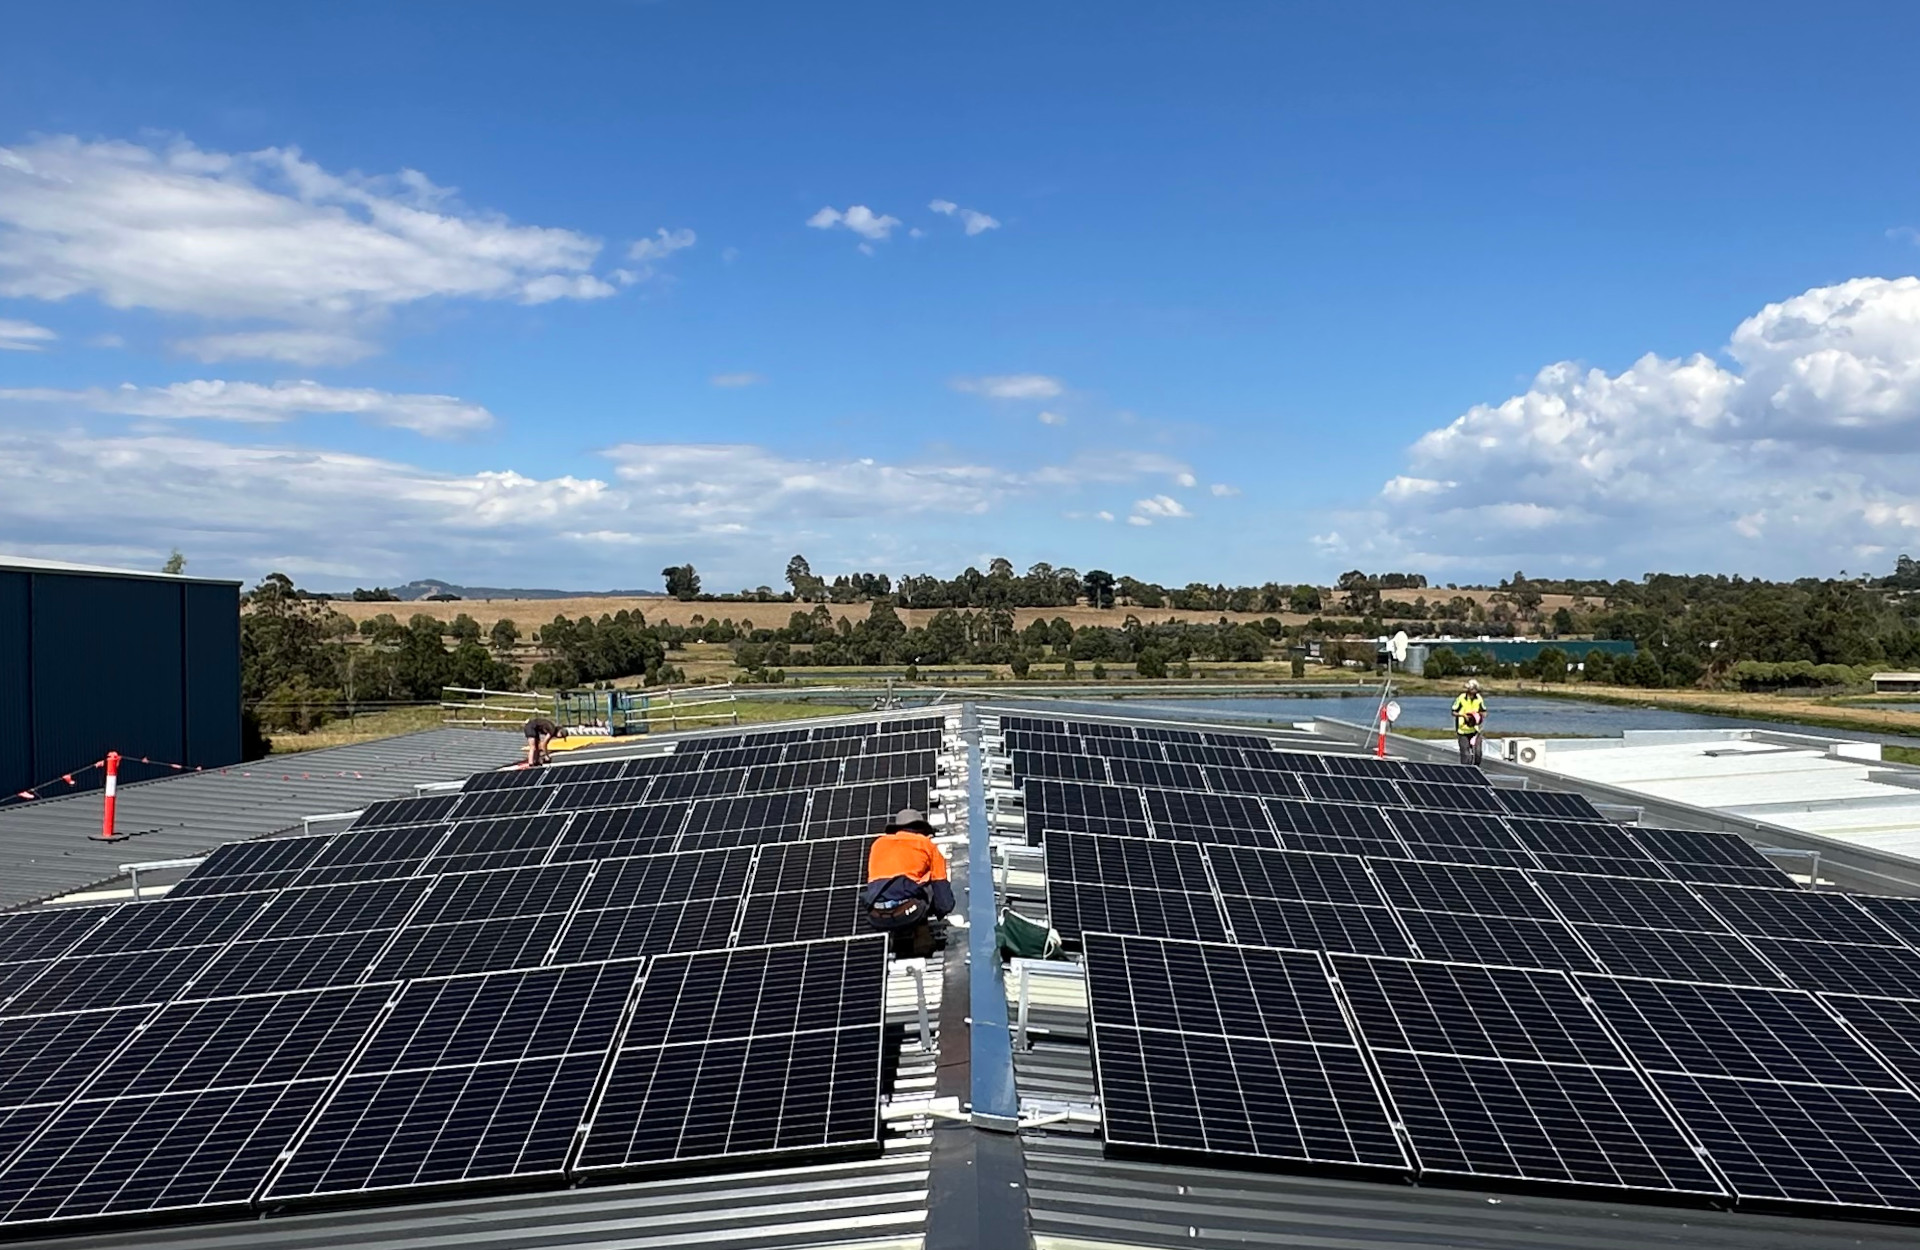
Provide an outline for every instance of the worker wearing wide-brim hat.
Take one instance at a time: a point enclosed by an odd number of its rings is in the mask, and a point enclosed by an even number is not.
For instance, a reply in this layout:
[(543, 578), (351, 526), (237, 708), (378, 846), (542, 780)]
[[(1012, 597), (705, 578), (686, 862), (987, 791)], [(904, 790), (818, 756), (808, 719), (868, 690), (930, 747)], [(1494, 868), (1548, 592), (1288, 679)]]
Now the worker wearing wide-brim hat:
[(869, 926), (892, 936), (894, 956), (903, 958), (924, 956), (932, 952), (931, 918), (949, 914), (956, 906), (945, 859), (932, 838), (933, 828), (923, 813), (910, 808), (896, 812), (869, 850), (868, 882), (860, 897)]

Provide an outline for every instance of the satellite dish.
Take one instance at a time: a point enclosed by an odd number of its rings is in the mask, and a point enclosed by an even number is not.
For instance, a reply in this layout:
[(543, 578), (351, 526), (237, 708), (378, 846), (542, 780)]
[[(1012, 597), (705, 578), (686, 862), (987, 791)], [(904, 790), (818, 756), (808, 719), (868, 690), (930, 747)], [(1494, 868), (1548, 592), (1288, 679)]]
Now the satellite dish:
[(1385, 705), (1384, 714), (1389, 723), (1396, 723), (1403, 711), (1397, 701), (1390, 701)]
[(1394, 634), (1389, 643), (1389, 651), (1395, 663), (1404, 663), (1408, 654), (1409, 638), (1405, 631), (1399, 631)]

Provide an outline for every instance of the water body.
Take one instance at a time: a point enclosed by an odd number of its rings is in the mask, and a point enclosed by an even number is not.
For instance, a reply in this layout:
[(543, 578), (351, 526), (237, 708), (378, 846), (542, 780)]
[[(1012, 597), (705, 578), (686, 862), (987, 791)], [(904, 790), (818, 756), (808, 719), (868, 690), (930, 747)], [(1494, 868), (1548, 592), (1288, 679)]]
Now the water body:
[[(1569, 700), (1504, 696), (1496, 692), (1489, 694), (1487, 731), (1495, 736), (1570, 735), (1612, 737), (1630, 729), (1697, 729), (1758, 728), (1907, 746), (1920, 745), (1920, 737), (1842, 730), (1651, 708), (1626, 707)], [(1323, 717), (1364, 724), (1373, 720), (1376, 696), (1309, 696), (1305, 697), (1228, 698), (1152, 701), (1083, 701), (1088, 711), (1153, 710), (1167, 716), (1234, 719), (1283, 724)], [(1450, 696), (1410, 695), (1398, 697), (1403, 711), (1398, 728), (1451, 729)]]

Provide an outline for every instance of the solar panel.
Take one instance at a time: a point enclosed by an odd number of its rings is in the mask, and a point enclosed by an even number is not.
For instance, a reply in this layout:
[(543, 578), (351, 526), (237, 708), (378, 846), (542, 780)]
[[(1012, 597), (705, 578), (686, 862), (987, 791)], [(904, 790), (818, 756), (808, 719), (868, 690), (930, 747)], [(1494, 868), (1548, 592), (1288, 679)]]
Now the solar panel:
[(1627, 1068), (1524, 1063), (1375, 1049), (1374, 1056), (1422, 1172), (1697, 1194), (1720, 1194), (1723, 1189), (1636, 1074)]
[(193, 980), (179, 989), (178, 994), (210, 997), (275, 993), (359, 983), (387, 945), (392, 934), (390, 930), (330, 934), (233, 943), (219, 952)]
[(1059, 754), (1020, 749), (1011, 755), (1011, 774), (1017, 784), (1031, 778), (1071, 780), (1105, 783), (1110, 779), (1104, 758), (1080, 754)]
[(585, 813), (574, 816), (550, 857), (553, 862), (579, 858), (604, 858), (670, 850), (689, 812), (689, 805), (669, 804), (626, 809)]
[[(268, 839), (221, 846), (167, 892), (174, 899), (263, 888), (278, 888), (286, 884), (333, 840), (333, 835), (316, 837)], [(5, 930), (0, 927), (0, 952), (6, 949)]]
[[(836, 784), (841, 780), (842, 762), (836, 758), (770, 765), (745, 770), (739, 791), (744, 794), (807, 789)], [(928, 774), (933, 771), (929, 763)], [(903, 757), (882, 757), (890, 759)]]
[(1920, 998), (1920, 956), (1908, 947), (1881, 946), (1752, 937), (1747, 940), (1794, 985), (1804, 989), (1846, 993)]
[(804, 837), (811, 839), (877, 834), (893, 814), (905, 807), (927, 813), (930, 786), (927, 780), (900, 780), (836, 787), (815, 791), (805, 824)]
[(1271, 740), (1254, 735), (1230, 733), (1215, 731), (1204, 731), (1202, 735), (1203, 740), (1212, 745), (1225, 748), (1258, 751), (1262, 753), (1271, 754)]
[[(1695, 869), (1712, 866), (1771, 874), (1770, 884), (1781, 887), (1791, 886), (1791, 881), (1749, 843), (1735, 834), (1692, 830), (1674, 830), (1640, 827), (1630, 831), (1634, 840), (1662, 863), (1691, 866)], [(1683, 879), (1707, 881), (1713, 877), (1675, 873)], [(1728, 879), (1725, 884), (1763, 884), (1756, 880)]]
[(1150, 726), (1134, 726), (1134, 733), (1139, 740), (1176, 744), (1195, 745), (1204, 743), (1203, 735), (1197, 731)]
[(1508, 869), (1378, 858), (1370, 863), (1389, 902), (1398, 908), (1517, 918), (1552, 919), (1555, 911), (1522, 871)]
[(1077, 942), (1085, 931), (1168, 937), (1192, 937), (1204, 940), (1224, 941), (1228, 935), (1216, 897), (1210, 892), (1139, 889), (1082, 882), (1048, 882), (1049, 920), (1065, 941)]
[(92, 955), (69, 955), (53, 960), (14, 965), (28, 975), (9, 979), (13, 984), (0, 1013), (9, 1016), (146, 1004), (166, 1003), (222, 949), (218, 944)]
[(445, 819), (467, 796), (456, 793), (420, 798), (389, 800), (371, 804), (349, 827), (349, 831), (358, 831), (389, 826), (431, 824)]
[[(1920, 899), (1855, 895), (1853, 900), (1862, 907), (1880, 924), (1891, 931), (1907, 944), (1920, 948)], [(0, 933), (0, 951), (5, 949), (4, 935)]]
[(1738, 985), (1780, 987), (1788, 982), (1744, 940), (1735, 935), (1578, 924), (1573, 929), (1608, 972), (1625, 976), (1673, 977)]
[(878, 1149), (886, 939), (875, 937), (658, 958), (651, 962), (580, 1151), (578, 1169), (589, 1173), (727, 1156)]
[(544, 862), (570, 820), (566, 812), (540, 815), (457, 822), (429, 856), (423, 872), (458, 872), (539, 865)]
[(764, 846), (760, 850), (754, 872), (754, 891), (840, 888), (859, 889), (867, 880), (866, 869), (871, 840), (866, 838), (846, 838)]
[(936, 772), (936, 757), (932, 751), (911, 751), (862, 756), (846, 760), (843, 781), (850, 784), (898, 779), (931, 777)]
[[(683, 774), (665, 778), (643, 777), (627, 777), (575, 783), (559, 786), (551, 794), (551, 802), (547, 805), (554, 811), (571, 811), (598, 808), (631, 806), (642, 802), (653, 785), (683, 780)], [(663, 794), (663, 800), (684, 796), (674, 794)], [(509, 790), (510, 795), (524, 792)]]
[(1278, 842), (1261, 801), (1255, 797), (1149, 789), (1144, 792), (1150, 823), (1156, 837), (1202, 842), (1277, 847)]
[[(102, 1071), (104, 1055), (114, 1052), (154, 1013), (149, 1006), (112, 1010), (53, 1014), (0, 1020), (0, 1116), (10, 1109), (39, 1105), (55, 1106), (69, 1099)], [(11, 1151), (0, 1129), (0, 1163)]]
[[(1363, 860), (1355, 856), (1271, 850), (1236, 846), (1209, 847), (1207, 854), (1222, 893), (1261, 899), (1288, 899), (1330, 903), (1380, 905), (1386, 904)], [(1049, 856), (1049, 874), (1053, 870)]]
[(548, 768), (529, 770), (536, 776), (544, 775), (545, 782), (553, 785), (612, 779), (637, 774), (632, 772), (630, 767), (635, 761), (627, 759), (612, 759), (581, 762), (564, 762)]
[(1078, 832), (1107, 833), (1138, 837), (1150, 836), (1140, 790), (1125, 787), (1041, 780), (1035, 779), (1025, 785), (1026, 827), (1029, 841), (1037, 842), (1044, 831), (1055, 829)]
[(565, 1167), (633, 988), (639, 965), (623, 962), (411, 983), (265, 1193), (269, 1199), (352, 1193), (453, 1182), (560, 1175)]
[(350, 990), (311, 995), (176, 1005), (159, 1014), (79, 1101), (67, 1103), (0, 1176), (0, 1221), (9, 1224), (240, 1205), (249, 1201), (368, 1029), (387, 992)]
[(1380, 809), (1353, 805), (1274, 799), (1266, 804), (1272, 824), (1279, 831), (1281, 846), (1286, 849), (1327, 851), (1390, 856), (1404, 854), (1404, 849)]
[(1406, 1169), (1407, 1162), (1317, 955), (1094, 934), (1088, 938), (1086, 963), (1095, 1067), (1107, 1143), (1112, 1146), (1261, 1157), (1314, 1163)]
[(1574, 922), (1715, 933), (1731, 932), (1717, 914), (1682, 884), (1652, 880), (1537, 872), (1531, 879), (1566, 919)]
[(1534, 867), (1538, 862), (1505, 827), (1504, 822), (1481, 813), (1401, 809), (1388, 809), (1384, 814), (1407, 848), (1410, 858), (1440, 862), (1515, 867)]
[(1898, 944), (1896, 935), (1844, 895), (1710, 885), (1694, 886), (1703, 899), (1737, 932), (1750, 936), (1887, 945)]
[(111, 907), (91, 906), (87, 907), (57, 907), (0, 915), (0, 963), (53, 958), (65, 952), (116, 909)]
[(172, 947), (223, 943), (238, 934), (268, 902), (268, 895), (252, 894), (196, 899), (162, 899), (120, 905), (82, 936), (67, 953), (78, 956), (157, 950)]
[(358, 880), (372, 880), (411, 876), (419, 871), (427, 858), (439, 845), (446, 835), (448, 825), (432, 825), (351, 832), (334, 837), (301, 871), (294, 884), (337, 884)]
[(1127, 886), (1131, 888), (1204, 892), (1212, 889), (1198, 844), (1072, 832), (1052, 831), (1044, 836), (1048, 882)]
[(1110, 776), (1116, 784), (1148, 786), (1203, 791), (1207, 788), (1205, 775), (1197, 766), (1144, 760), (1110, 758), (1107, 762)]
[(468, 777), (461, 787), (463, 793), (474, 793), (498, 789), (548, 785), (555, 784), (552, 768), (526, 768), (522, 766), (475, 774)]
[(1383, 778), (1303, 773), (1298, 778), (1308, 798), (1325, 802), (1343, 802), (1376, 806), (1399, 805), (1401, 800), (1395, 784)]
[(1201, 744), (1168, 743), (1162, 745), (1167, 759), (1172, 762), (1206, 766), (1225, 767), (1238, 769), (1243, 767), (1243, 757), (1238, 751)]
[(1524, 969), (1336, 955), (1331, 962), (1353, 1012), (1359, 1033), (1370, 1048), (1542, 1063), (1627, 1067), (1625, 1058), (1563, 973)]
[(1201, 769), (1210, 789), (1217, 793), (1299, 798), (1304, 796), (1304, 791), (1292, 774), (1239, 767), (1206, 766)]
[(530, 786), (495, 790), (465, 795), (447, 816), (463, 820), (477, 818), (532, 814), (545, 809), (557, 796), (580, 790), (579, 784), (555, 788)]
[(1423, 958), (1524, 967), (1591, 971), (1597, 968), (1567, 925), (1558, 921), (1404, 910), (1397, 914)]
[(1560, 821), (1510, 815), (1505, 822), (1523, 845), (1540, 854), (1600, 857), (1651, 862), (1652, 858), (1623, 827), (1606, 822)]
[(1220, 903), (1237, 941), (1273, 947), (1391, 955), (1412, 955), (1413, 950), (1388, 907), (1245, 897), (1231, 894), (1221, 896)]
[(750, 847), (603, 861), (598, 865), (556, 949), (556, 959), (563, 962), (617, 958), (726, 946), (731, 940), (754, 853)]
[[(681, 846), (744, 845), (765, 841), (796, 840), (801, 837), (808, 796), (806, 792), (787, 792), (775, 794), (701, 800), (695, 803), (682, 832)], [(723, 842), (709, 840), (699, 843), (690, 841), (693, 835), (724, 834), (731, 837)]]
[(757, 893), (742, 909), (737, 942), (742, 946), (800, 942), (828, 938), (855, 936), (868, 930), (857, 887), (841, 886), (829, 889), (799, 890), (778, 889), (769, 893)]
[(1806, 992), (1690, 983), (1677, 981), (1583, 976), (1579, 980), (1634, 1058), (1647, 1069), (1705, 1076), (1895, 1088), (1900, 1084), (1884, 1063)]
[(1093, 738), (1085, 740), (1085, 750), (1112, 760), (1130, 760), (1138, 762), (1164, 763), (1168, 758), (1159, 742), (1133, 739)]
[(1491, 788), (1492, 783), (1479, 768), (1464, 765), (1412, 760), (1399, 761), (1400, 769), (1408, 779), (1446, 785)]
[(1484, 787), (1441, 784), (1414, 780), (1401, 780), (1397, 785), (1401, 802), (1407, 806), (1453, 813), (1462, 812), (1477, 812), (1493, 815), (1499, 814), (1504, 810), (1497, 801), (1492, 790)]
[(1604, 818), (1582, 795), (1564, 792), (1528, 789), (1499, 789), (1490, 791), (1502, 810), (1516, 815), (1542, 818), (1597, 822)]
[(1920, 1001), (1902, 999), (1823, 993), (1822, 1000), (1839, 1014), (1873, 1046), (1884, 1061), (1911, 1084), (1920, 1083)]

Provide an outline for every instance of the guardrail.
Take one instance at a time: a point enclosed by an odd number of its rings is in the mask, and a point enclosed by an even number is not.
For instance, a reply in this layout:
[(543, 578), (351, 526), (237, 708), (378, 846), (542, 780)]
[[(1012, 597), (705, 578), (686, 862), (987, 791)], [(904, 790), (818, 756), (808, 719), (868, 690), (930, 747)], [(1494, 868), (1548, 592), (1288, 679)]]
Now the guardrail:
[(682, 687), (649, 687), (590, 691), (563, 691), (549, 695), (536, 692), (508, 692), (474, 688), (444, 687), (441, 703), (446, 725), (481, 728), (517, 728), (535, 717), (547, 717), (569, 734), (620, 736), (632, 734), (717, 723), (739, 724), (738, 695), (732, 683)]

